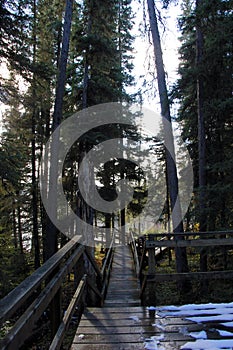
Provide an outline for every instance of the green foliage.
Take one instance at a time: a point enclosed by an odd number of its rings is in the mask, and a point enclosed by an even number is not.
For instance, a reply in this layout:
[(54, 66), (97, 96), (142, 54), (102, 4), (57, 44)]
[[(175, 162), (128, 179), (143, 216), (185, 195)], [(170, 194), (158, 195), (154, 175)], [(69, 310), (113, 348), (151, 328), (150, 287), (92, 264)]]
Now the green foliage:
[[(126, 92), (125, 88), (133, 83), (133, 78), (131, 74), (133, 68), (130, 54), (133, 39), (130, 33), (132, 26), (132, 18), (131, 1), (127, 0), (122, 1), (110, 0), (102, 2), (92, 0), (83, 2), (83, 6), (77, 6), (74, 11), (74, 19), (72, 29), (71, 54), (71, 60), (68, 69), (68, 85), (67, 108), (75, 110), (101, 103), (123, 100), (129, 101), (131, 98)], [(84, 100), (86, 101), (84, 106)]]
[[(205, 0), (201, 2), (197, 12), (193, 7), (191, 1), (185, 0), (183, 4), (183, 16), (179, 21), (182, 34), (181, 40), (179, 73), (180, 77), (172, 93), (173, 98), (178, 98), (180, 105), (178, 119), (183, 129), (183, 136), (187, 143), (193, 162), (195, 178), (195, 186), (198, 186), (198, 138), (196, 84), (198, 75), (203, 76), (204, 86), (204, 113), (206, 136), (206, 167), (207, 177), (206, 200), (206, 214), (209, 230), (229, 228), (233, 224), (232, 207), (232, 201), (231, 170), (232, 158), (230, 134), (232, 129), (233, 108), (232, 89), (232, 66), (233, 61), (232, 40), (233, 35), (231, 1), (213, 1)], [(197, 69), (196, 62), (196, 26), (197, 22), (201, 28), (204, 39), (203, 61)], [(198, 220), (198, 213), (194, 211), (194, 222)]]
[(0, 298), (4, 297), (8, 293), (15, 287), (24, 279), (27, 277), (30, 271), (26, 256), (20, 252), (20, 250), (15, 248), (11, 237), (10, 232), (5, 234), (1, 233), (0, 236)]
[[(3, 251), (5, 264), (4, 280), (13, 274), (14, 251), (17, 257), (33, 253), (34, 247), (35, 208), (33, 203), (38, 186), (39, 167), (44, 144), (50, 136), (61, 47), (65, 1), (56, 0), (52, 1), (44, 0), (31, 1), (25, 0), (0, 1), (0, 18), (2, 22), (2, 29), (0, 35), (0, 57), (7, 61), (10, 77), (1, 87), (1, 97), (9, 107), (4, 116), (4, 132), (1, 137), (0, 160), (2, 165), (0, 172), (0, 237), (9, 241)], [(108, 0), (104, 1), (89, 0), (85, 1), (74, 1), (72, 29), (67, 74), (65, 100), (63, 112), (64, 118), (81, 109), (99, 103), (125, 100), (130, 101), (134, 98), (126, 93), (126, 87), (133, 84), (131, 55), (133, 38), (131, 32), (133, 22), (131, 0)], [(104, 140), (107, 132), (99, 129), (97, 133), (91, 133), (71, 150), (68, 156), (63, 178), (65, 190), (68, 200), (76, 207), (78, 164), (83, 155), (94, 143)], [(40, 247), (46, 234), (45, 214), (37, 192), (36, 202), (39, 239)], [(18, 78), (24, 85), (24, 92), (17, 84)], [(119, 135), (119, 130), (115, 130), (115, 135)], [(14, 286), (15, 280), (9, 285)], [(83, 102), (86, 94), (86, 103)]]

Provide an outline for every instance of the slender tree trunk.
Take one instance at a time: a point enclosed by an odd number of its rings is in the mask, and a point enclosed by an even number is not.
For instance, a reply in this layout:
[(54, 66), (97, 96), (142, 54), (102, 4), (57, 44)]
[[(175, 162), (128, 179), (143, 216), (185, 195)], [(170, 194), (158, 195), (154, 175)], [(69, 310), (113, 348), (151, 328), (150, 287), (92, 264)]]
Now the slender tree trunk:
[[(165, 73), (162, 54), (161, 44), (159, 32), (154, 0), (147, 0), (150, 23), (154, 48), (155, 59), (157, 74), (159, 94), (160, 98), (161, 112), (162, 116), (168, 120), (170, 124), (170, 128), (169, 135), (165, 135), (169, 143), (170, 149), (173, 154), (170, 154), (167, 149), (165, 150), (166, 154), (166, 162), (167, 172), (168, 186), (171, 206), (173, 227), (174, 233), (180, 233), (182, 234), (176, 238), (179, 239), (183, 239), (183, 226), (180, 203), (178, 193), (178, 185), (177, 170), (175, 162), (173, 159), (175, 159), (174, 142), (173, 133), (171, 123), (171, 119), (169, 103), (167, 89), (166, 84)], [(177, 272), (188, 272), (188, 266), (186, 250), (185, 248), (176, 248), (176, 268)]]
[(13, 230), (14, 236), (14, 246), (16, 250), (18, 247), (17, 231), (16, 218), (15, 202), (13, 199), (13, 204), (12, 219)]
[[(66, 0), (65, 16), (64, 18), (63, 35), (61, 53), (59, 61), (57, 82), (54, 109), (52, 131), (53, 131), (59, 126), (62, 120), (63, 100), (65, 90), (66, 74), (70, 39), (73, 7), (73, 0)], [(51, 156), (50, 162), (49, 183), (49, 190), (48, 195), (49, 209), (53, 216), (57, 216), (57, 196), (56, 198), (57, 190), (58, 168), (58, 157), (60, 142), (59, 137), (60, 137), (59, 133), (56, 133), (56, 137), (53, 137), (50, 150)], [(58, 231), (54, 224), (51, 221), (49, 217), (47, 217), (46, 234), (46, 249), (45, 253), (46, 259), (50, 258), (57, 250), (58, 246), (58, 239), (57, 235)], [(62, 315), (61, 310), (61, 290), (59, 289), (50, 305), (51, 315), (52, 336), (54, 336), (60, 324)]]
[(19, 200), (19, 193), (16, 195), (18, 195), (17, 210), (17, 221), (18, 231), (18, 235), (19, 243), (20, 253), (23, 254), (23, 241), (22, 232), (21, 215), (21, 210)]
[[(89, 71), (89, 65), (88, 60), (89, 52), (89, 48), (88, 48), (85, 53), (84, 60), (84, 70), (83, 85), (82, 104), (82, 108), (84, 109), (88, 107), (88, 89)], [(89, 14), (87, 31), (87, 35), (90, 35), (91, 31), (91, 25), (92, 23), (90, 14)]]
[[(39, 242), (38, 219), (38, 189), (36, 171), (36, 139), (35, 141), (36, 135), (36, 77), (34, 72), (33, 76), (32, 89), (32, 101), (33, 109), (32, 114), (31, 129), (32, 133), (31, 146), (31, 153), (32, 175), (32, 205), (33, 227), (33, 238), (32, 236), (34, 251), (34, 266), (36, 270), (40, 265), (40, 246)], [(33, 3), (33, 13), (34, 17), (33, 30), (33, 62), (34, 68), (36, 63), (36, 19), (37, 21), (36, 14), (36, 1), (34, 0)]]
[[(203, 74), (199, 71), (198, 74), (196, 86), (197, 88), (197, 105), (198, 127), (198, 151), (199, 173), (199, 214), (200, 212), (199, 221), (199, 229), (202, 233), (206, 231), (206, 221), (205, 204), (206, 200), (205, 196), (206, 182), (206, 146), (205, 135), (204, 114), (203, 107), (204, 99)], [(203, 36), (200, 23), (200, 16), (197, 12), (196, 42), (196, 63), (197, 69), (199, 69), (203, 59)], [(207, 253), (205, 248), (202, 248), (200, 255), (200, 267), (201, 271), (207, 271)], [(196, 0), (196, 11), (198, 12), (201, 0)]]
[[(43, 151), (44, 141), (49, 139), (50, 131), (50, 121), (51, 99), (51, 93), (50, 86), (48, 86), (47, 95), (48, 101), (42, 105), (41, 112), (41, 118), (43, 127), (42, 128), (43, 132), (42, 132), (44, 137), (41, 141), (40, 148), (40, 154), (39, 159), (42, 159)], [(42, 236), (43, 258), (43, 262), (47, 261), (46, 260), (46, 244), (47, 218), (46, 211), (42, 203), (41, 196), (40, 198), (40, 217)], [(47, 182), (49, 178), (48, 173), (48, 167), (44, 166), (42, 170), (43, 174), (43, 177), (47, 180), (44, 186), (47, 186)], [(43, 162), (48, 165), (48, 152), (47, 150), (44, 156), (45, 161)], [(38, 164), (39, 169), (41, 164)], [(48, 191), (46, 187), (46, 194), (47, 192)]]
[[(63, 36), (61, 54), (59, 62), (58, 76), (57, 83), (55, 101), (53, 119), (52, 132), (60, 125), (62, 118), (63, 100), (65, 88), (67, 63), (68, 57), (69, 47), (71, 28), (73, 4), (73, 0), (67, 0), (66, 3), (65, 15), (63, 31)], [(57, 197), (52, 195), (56, 193), (57, 181), (58, 161), (59, 139), (59, 134), (57, 139), (53, 139), (51, 146), (51, 160), (49, 182), (49, 191), (48, 195), (50, 207), (51, 212), (56, 213), (57, 207), (57, 203), (52, 202), (50, 198)], [(57, 250), (57, 228), (53, 224), (49, 218), (47, 219), (46, 240), (46, 259), (53, 255)]]

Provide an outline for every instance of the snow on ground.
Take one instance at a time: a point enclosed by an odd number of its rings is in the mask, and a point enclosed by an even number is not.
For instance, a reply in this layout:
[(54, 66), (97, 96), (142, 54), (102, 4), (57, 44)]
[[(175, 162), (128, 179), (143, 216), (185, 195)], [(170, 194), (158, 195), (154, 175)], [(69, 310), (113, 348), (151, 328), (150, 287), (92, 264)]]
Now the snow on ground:
[[(176, 306), (152, 307), (154, 306), (148, 307), (148, 310), (155, 310), (158, 317), (164, 318), (173, 317), (179, 317), (196, 323), (205, 325), (206, 330), (206, 324), (211, 323), (211, 332), (215, 332), (218, 336), (219, 339), (208, 339), (208, 333), (204, 330), (197, 332), (189, 332), (187, 327), (181, 327), (179, 331), (183, 334), (186, 334), (192, 337), (195, 341), (190, 341), (183, 345), (180, 349), (185, 350), (233, 350), (233, 302), (231, 303), (223, 303), (215, 304), (211, 303), (207, 304), (191, 304), (180, 306)], [(154, 339), (154, 347), (152, 342), (150, 347), (145, 349), (163, 349), (159, 347), (159, 339)], [(222, 326), (230, 330), (223, 330)]]
[(233, 340), (223, 339), (217, 340), (199, 339), (194, 342), (187, 342), (185, 345), (181, 346), (181, 349), (184, 350), (222, 350), (220, 349), (228, 350), (232, 350), (233, 348)]

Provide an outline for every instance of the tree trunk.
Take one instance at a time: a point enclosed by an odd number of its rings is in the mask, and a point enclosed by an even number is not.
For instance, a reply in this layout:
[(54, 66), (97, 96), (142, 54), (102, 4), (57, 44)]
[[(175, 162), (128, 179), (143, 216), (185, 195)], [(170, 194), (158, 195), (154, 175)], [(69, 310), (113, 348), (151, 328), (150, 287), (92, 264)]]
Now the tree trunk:
[[(32, 103), (33, 107), (32, 114), (31, 129), (32, 133), (31, 146), (31, 153), (32, 175), (32, 206), (33, 234), (32, 241), (33, 239), (34, 257), (34, 266), (36, 270), (40, 265), (40, 246), (39, 242), (38, 219), (38, 191), (36, 171), (36, 139), (35, 141), (36, 135), (36, 80), (35, 73), (33, 73), (32, 92)], [(36, 5), (36, 1), (34, 0), (33, 5), (33, 14), (34, 18), (33, 23), (33, 65), (35, 68), (36, 62)]]
[[(197, 14), (196, 39), (196, 64), (198, 71), (197, 81), (196, 85), (197, 89), (197, 105), (198, 127), (198, 148), (199, 178), (199, 229), (202, 233), (206, 231), (206, 224), (205, 201), (206, 177), (206, 145), (205, 136), (204, 113), (203, 108), (204, 98), (203, 77), (200, 71), (200, 65), (202, 64), (203, 56), (203, 36), (200, 23), (200, 17), (198, 13)], [(202, 248), (200, 255), (200, 267), (201, 271), (207, 271), (207, 253), (205, 248)], [(196, 11), (198, 12), (201, 0), (196, 0)]]
[(18, 235), (19, 243), (20, 253), (23, 254), (23, 243), (22, 230), (21, 217), (21, 213), (19, 191), (17, 194), (18, 198), (17, 207), (17, 221), (18, 231)]
[[(82, 103), (82, 107), (83, 109), (87, 108), (88, 104), (88, 84), (89, 76), (88, 78), (89, 72), (88, 60), (89, 52), (89, 48), (88, 48), (85, 53), (84, 58), (84, 69), (83, 86)], [(87, 35), (90, 35), (91, 31), (91, 17), (89, 13)]]
[[(67, 0), (66, 3), (65, 15), (63, 31), (63, 36), (61, 54), (59, 62), (58, 77), (56, 91), (54, 110), (53, 119), (52, 132), (60, 125), (62, 118), (63, 100), (65, 88), (67, 63), (68, 57), (69, 47), (71, 28), (73, 4), (73, 0)], [(50, 198), (57, 197), (52, 195), (56, 193), (57, 181), (58, 161), (59, 139), (59, 134), (58, 137), (53, 139), (51, 146), (51, 152), (49, 184), (49, 191), (48, 195), (50, 208), (51, 212), (56, 213), (57, 207), (57, 203), (52, 202)], [(56, 252), (57, 248), (57, 228), (53, 224), (49, 218), (47, 219), (46, 240), (46, 260), (50, 257)]]
[[(160, 98), (161, 112), (162, 116), (166, 118), (170, 124), (169, 135), (165, 135), (168, 140), (172, 154), (166, 149), (166, 162), (168, 185), (171, 206), (172, 216), (173, 229), (174, 233), (181, 233), (181, 235), (176, 238), (180, 240), (184, 238), (182, 234), (183, 233), (183, 226), (180, 203), (178, 193), (178, 185), (177, 170), (176, 165), (174, 160), (175, 158), (174, 141), (172, 128), (171, 123), (171, 119), (169, 103), (163, 61), (160, 37), (158, 27), (157, 18), (155, 10), (155, 5), (154, 0), (147, 0), (150, 23), (154, 48), (155, 59), (157, 74), (159, 94)], [(176, 268), (177, 272), (188, 272), (188, 266), (186, 250), (185, 248), (176, 248)]]
[(16, 250), (18, 247), (17, 231), (16, 217), (15, 202), (13, 199), (13, 205), (12, 218), (12, 222), (14, 237), (14, 246)]

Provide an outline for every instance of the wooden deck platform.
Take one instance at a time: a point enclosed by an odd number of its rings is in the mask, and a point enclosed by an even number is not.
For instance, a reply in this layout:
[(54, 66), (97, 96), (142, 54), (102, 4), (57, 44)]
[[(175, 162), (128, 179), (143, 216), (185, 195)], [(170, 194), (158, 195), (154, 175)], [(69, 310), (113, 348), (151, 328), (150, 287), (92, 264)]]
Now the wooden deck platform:
[(122, 350), (145, 349), (159, 349), (159, 343), (163, 348), (172, 350), (179, 349), (181, 345), (192, 339), (190, 336), (184, 335), (178, 330), (188, 324), (191, 330), (198, 330), (197, 325), (179, 318), (165, 319), (159, 318), (155, 311), (149, 310), (145, 307), (140, 306), (139, 291), (139, 282), (135, 275), (132, 256), (130, 250), (127, 246), (117, 247), (114, 257), (109, 287), (105, 303), (103, 308), (87, 308), (84, 313), (73, 341), (72, 350)]
[(83, 316), (74, 339), (71, 350), (118, 350), (157, 349), (176, 350), (189, 341), (195, 340), (181, 329), (188, 329), (189, 332), (196, 332), (202, 330), (201, 326), (181, 318), (172, 317), (172, 318), (159, 318), (155, 311), (151, 311), (144, 307), (106, 307), (102, 308), (90, 308), (86, 310)]
[(135, 274), (135, 268), (133, 264), (132, 254), (128, 246), (120, 246), (115, 250), (111, 273), (110, 282), (108, 289), (107, 295), (105, 300), (104, 307), (119, 306), (119, 307), (130, 306), (140, 306), (141, 304), (139, 296), (140, 294), (140, 287), (138, 279)]

